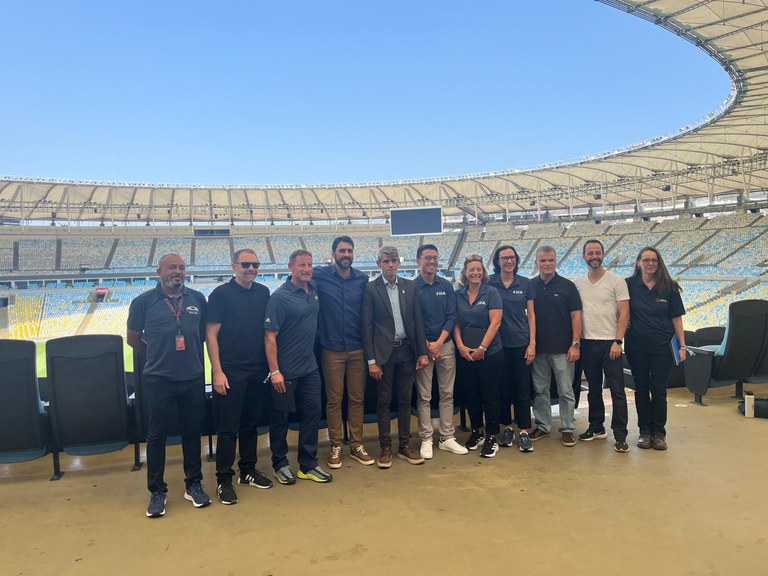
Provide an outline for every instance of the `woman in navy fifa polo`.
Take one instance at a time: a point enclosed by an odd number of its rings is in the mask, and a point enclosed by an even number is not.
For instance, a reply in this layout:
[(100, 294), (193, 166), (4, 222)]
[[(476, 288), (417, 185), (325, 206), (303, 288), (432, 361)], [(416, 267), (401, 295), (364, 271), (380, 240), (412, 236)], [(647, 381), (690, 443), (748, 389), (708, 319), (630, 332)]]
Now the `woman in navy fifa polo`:
[(667, 449), (666, 437), (667, 403), (666, 393), (667, 381), (674, 361), (671, 340), (676, 335), (680, 346), (680, 361), (686, 357), (684, 331), (682, 317), (686, 312), (680, 295), (681, 287), (671, 277), (658, 250), (650, 246), (642, 249), (636, 258), (633, 276), (626, 279), (630, 296), (630, 325), (625, 338), (625, 350), (631, 369), (636, 388), (635, 399), (640, 433), (637, 445), (641, 448)]
[(529, 437), (528, 431), (532, 428), (531, 407), (532, 372), (531, 366), (535, 358), (536, 326), (534, 308), (535, 291), (530, 279), (518, 274), (520, 259), (514, 247), (510, 245), (501, 245), (495, 252), (493, 258), (494, 273), (489, 280), (489, 284), (497, 289), (503, 302), (503, 319), (500, 333), (503, 345), (505, 365), (501, 388), (501, 398), (500, 419), (505, 428), (500, 440), (500, 444), (507, 447), (512, 446), (514, 441), (514, 432), (510, 404), (514, 404), (514, 417), (520, 433), (518, 445), (521, 452), (533, 452), (532, 441), (544, 435), (539, 429), (534, 430)]
[(476, 254), (466, 257), (460, 276), (461, 288), (456, 291), (456, 323), (454, 327), (454, 341), (459, 354), (457, 358), (457, 369), (459, 380), (464, 389), (472, 429), (470, 437), (464, 445), (470, 450), (475, 450), (482, 444), (481, 456), (491, 458), (495, 456), (498, 449), (497, 435), (499, 431), (499, 385), (504, 362), (501, 341), (498, 333), (502, 319), (502, 301), (496, 289), (488, 285), (488, 277), (482, 257)]

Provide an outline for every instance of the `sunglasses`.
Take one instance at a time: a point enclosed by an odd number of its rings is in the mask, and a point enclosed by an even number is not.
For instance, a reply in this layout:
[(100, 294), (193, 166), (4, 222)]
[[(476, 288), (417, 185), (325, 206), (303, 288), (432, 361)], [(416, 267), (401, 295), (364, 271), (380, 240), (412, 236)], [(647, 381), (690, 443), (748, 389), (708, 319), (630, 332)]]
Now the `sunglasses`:
[(255, 270), (259, 269), (260, 265), (260, 262), (238, 262), (238, 263), (242, 268), (247, 269), (252, 267)]

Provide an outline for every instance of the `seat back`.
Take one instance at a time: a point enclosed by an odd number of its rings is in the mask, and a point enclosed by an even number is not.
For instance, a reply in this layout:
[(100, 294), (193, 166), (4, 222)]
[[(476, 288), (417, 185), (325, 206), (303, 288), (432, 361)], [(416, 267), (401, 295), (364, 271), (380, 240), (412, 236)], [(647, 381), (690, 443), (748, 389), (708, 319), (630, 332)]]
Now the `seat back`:
[(693, 338), (688, 342), (693, 346), (699, 347), (707, 345), (720, 345), (723, 341), (725, 337), (725, 327), (719, 326), (715, 327), (708, 327), (700, 328), (694, 332)]
[(121, 449), (129, 443), (130, 435), (123, 355), (123, 339), (118, 335), (80, 335), (49, 340), (46, 347), (47, 368), (51, 391), (50, 408), (52, 426), (57, 449), (61, 449), (70, 454), (92, 454)]
[(731, 303), (729, 307), (729, 313), (724, 344), (724, 352), (712, 375), (715, 381), (743, 380), (753, 375), (755, 369), (762, 359), (768, 335), (768, 301), (762, 300), (744, 300)]
[(0, 462), (19, 462), (42, 457), (47, 451), (48, 439), (40, 401), (36, 370), (36, 347), (34, 342), (28, 341), (0, 339), (0, 398)]

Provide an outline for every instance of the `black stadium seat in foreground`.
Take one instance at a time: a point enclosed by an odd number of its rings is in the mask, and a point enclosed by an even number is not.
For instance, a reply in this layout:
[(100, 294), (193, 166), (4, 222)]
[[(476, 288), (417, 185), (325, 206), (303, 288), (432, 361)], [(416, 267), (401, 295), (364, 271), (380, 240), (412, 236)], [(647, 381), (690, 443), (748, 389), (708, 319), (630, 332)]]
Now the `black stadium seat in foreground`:
[(59, 452), (63, 451), (70, 455), (81, 456), (121, 450), (131, 441), (131, 430), (125, 380), (122, 337), (114, 335), (79, 335), (49, 340), (46, 347), (47, 371), (51, 392), (50, 411), (53, 434), (54, 471), (53, 479), (59, 479), (62, 474), (59, 463)]
[(40, 401), (36, 371), (36, 346), (32, 341), (0, 339), (0, 398), (0, 463), (22, 462), (42, 457), (48, 452), (47, 420)]

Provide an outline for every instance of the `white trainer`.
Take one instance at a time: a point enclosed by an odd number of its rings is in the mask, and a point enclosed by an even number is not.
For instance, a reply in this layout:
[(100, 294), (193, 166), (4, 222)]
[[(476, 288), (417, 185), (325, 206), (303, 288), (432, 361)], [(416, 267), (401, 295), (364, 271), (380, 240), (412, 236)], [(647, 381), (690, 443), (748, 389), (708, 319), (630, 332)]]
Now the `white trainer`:
[(464, 455), (468, 453), (468, 449), (457, 442), (455, 438), (451, 438), (444, 441), (441, 440), (438, 445), (438, 449), (452, 452), (453, 454)]
[(422, 441), (420, 448), (420, 456), (426, 460), (433, 459), (433, 445), (431, 440), (429, 441)]

